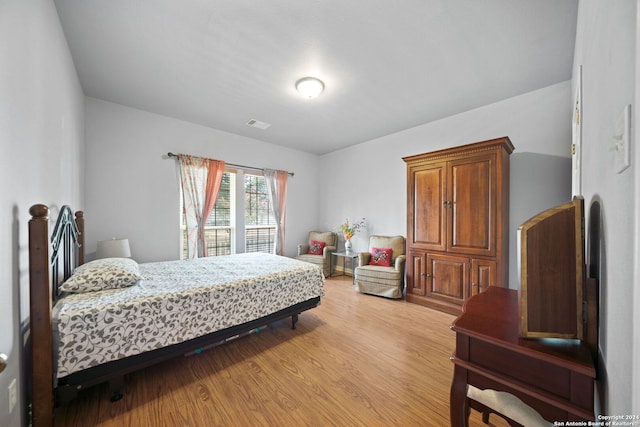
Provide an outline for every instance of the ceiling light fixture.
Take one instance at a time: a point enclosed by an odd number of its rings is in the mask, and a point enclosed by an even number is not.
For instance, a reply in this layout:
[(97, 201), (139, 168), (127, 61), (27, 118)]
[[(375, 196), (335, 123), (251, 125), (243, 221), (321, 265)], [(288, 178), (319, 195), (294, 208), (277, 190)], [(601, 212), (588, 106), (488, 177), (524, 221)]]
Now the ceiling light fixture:
[(324, 83), (320, 80), (314, 77), (305, 77), (298, 80), (295, 85), (296, 89), (304, 96), (308, 98), (315, 98), (323, 92), (324, 88)]

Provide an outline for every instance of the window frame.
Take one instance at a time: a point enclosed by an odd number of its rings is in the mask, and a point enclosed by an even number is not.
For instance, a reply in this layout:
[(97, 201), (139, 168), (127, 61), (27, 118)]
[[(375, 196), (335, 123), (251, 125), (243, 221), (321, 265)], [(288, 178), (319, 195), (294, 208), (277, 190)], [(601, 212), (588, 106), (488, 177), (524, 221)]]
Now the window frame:
[[(224, 173), (230, 175), (229, 196), (230, 206), (229, 225), (205, 225), (205, 233), (210, 230), (229, 230), (229, 254), (234, 254), (248, 252), (261, 252), (274, 253), (277, 226), (270, 203), (267, 190), (260, 195), (267, 198), (268, 207), (267, 214), (267, 224), (247, 224), (246, 216), (247, 204), (246, 195), (246, 176), (255, 176), (264, 180), (264, 174), (260, 172), (246, 171), (241, 169), (225, 168)], [(251, 245), (248, 238), (248, 233), (258, 230), (265, 230), (269, 230), (269, 236), (267, 242), (268, 251), (262, 250), (251, 250)], [(180, 187), (180, 229), (181, 259), (186, 259), (186, 227), (184, 215), (182, 189)], [(209, 256), (217, 256), (226, 255), (226, 253), (220, 254), (217, 250), (212, 255), (209, 251)], [(260, 249), (261, 243), (254, 246)], [(215, 207), (211, 215), (216, 212)], [(207, 239), (206, 244), (210, 245)]]

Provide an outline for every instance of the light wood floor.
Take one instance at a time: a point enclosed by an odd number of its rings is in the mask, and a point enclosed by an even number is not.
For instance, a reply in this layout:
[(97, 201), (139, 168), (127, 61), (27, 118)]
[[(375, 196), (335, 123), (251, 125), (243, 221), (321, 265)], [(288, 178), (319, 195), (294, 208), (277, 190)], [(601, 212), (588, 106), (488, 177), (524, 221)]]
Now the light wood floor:
[[(179, 358), (127, 376), (123, 400), (110, 403), (107, 386), (99, 386), (83, 391), (74, 402), (55, 411), (55, 427), (92, 426), (119, 427), (206, 426), (449, 426), (449, 389), (453, 368), (449, 357), (454, 348), (454, 333), (449, 330), (453, 316), (402, 301), (360, 294), (353, 291), (350, 276), (326, 281), (326, 296), (319, 307), (301, 314), (296, 330), (291, 330), (289, 321), (279, 322), (261, 331), (193, 356)], [(484, 426), (478, 413), (472, 411), (470, 422), (471, 426)], [(499, 417), (491, 415), (491, 425), (507, 425)]]

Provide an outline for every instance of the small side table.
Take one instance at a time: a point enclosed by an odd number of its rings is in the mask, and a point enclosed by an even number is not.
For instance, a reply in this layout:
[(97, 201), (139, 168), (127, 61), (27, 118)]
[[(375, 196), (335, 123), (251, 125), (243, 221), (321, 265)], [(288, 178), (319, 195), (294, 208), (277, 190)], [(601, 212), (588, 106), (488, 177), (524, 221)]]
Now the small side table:
[(338, 257), (342, 257), (343, 261), (343, 275), (346, 275), (345, 270), (345, 264), (347, 258), (351, 258), (352, 272), (353, 270), (352, 277), (352, 281), (355, 286), (355, 272), (356, 262), (358, 259), (359, 253), (354, 251), (349, 251), (347, 252), (333, 252), (330, 262), (330, 271), (332, 271), (331, 264), (334, 256)]

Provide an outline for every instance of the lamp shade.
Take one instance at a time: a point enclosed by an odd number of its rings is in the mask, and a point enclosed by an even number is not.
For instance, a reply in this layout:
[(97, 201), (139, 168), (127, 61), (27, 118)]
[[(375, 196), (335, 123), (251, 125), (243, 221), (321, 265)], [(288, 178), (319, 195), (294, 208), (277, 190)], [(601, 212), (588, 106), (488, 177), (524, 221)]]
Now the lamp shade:
[(96, 259), (116, 257), (126, 258), (131, 256), (130, 247), (128, 239), (114, 239), (99, 241), (97, 244)]

